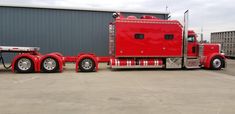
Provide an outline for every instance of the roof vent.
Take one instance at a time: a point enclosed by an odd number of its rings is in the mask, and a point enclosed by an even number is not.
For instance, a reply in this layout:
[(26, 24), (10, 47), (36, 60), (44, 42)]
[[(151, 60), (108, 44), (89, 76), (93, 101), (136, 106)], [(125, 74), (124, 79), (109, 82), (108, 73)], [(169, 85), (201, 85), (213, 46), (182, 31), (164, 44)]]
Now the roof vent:
[(139, 18), (141, 19), (160, 19), (155, 17), (155, 16), (146, 15), (144, 15)]
[(127, 19), (137, 19), (137, 17), (135, 16), (128, 16)]

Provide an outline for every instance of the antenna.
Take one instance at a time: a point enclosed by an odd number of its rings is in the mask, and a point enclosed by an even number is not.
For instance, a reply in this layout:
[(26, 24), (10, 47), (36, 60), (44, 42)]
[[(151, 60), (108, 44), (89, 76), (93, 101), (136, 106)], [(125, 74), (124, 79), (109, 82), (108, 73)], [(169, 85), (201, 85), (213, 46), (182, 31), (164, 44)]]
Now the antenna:
[(170, 19), (171, 18), (170, 11), (168, 11), (169, 7), (168, 6), (168, 2), (169, 1), (165, 0), (166, 3), (165, 12), (168, 12), (169, 14), (167, 18), (168, 19)]
[(166, 0), (166, 4), (165, 11), (168, 12), (168, 4), (167, 0)]
[(205, 42), (202, 40), (204, 40), (203, 37), (203, 27), (201, 27), (201, 43)]

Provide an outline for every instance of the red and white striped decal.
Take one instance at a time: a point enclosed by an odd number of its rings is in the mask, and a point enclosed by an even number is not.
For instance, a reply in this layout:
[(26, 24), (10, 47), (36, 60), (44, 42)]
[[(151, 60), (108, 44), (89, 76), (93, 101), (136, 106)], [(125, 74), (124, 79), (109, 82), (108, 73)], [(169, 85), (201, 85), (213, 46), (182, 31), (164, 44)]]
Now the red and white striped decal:
[(139, 60), (139, 65), (142, 66), (161, 66), (163, 63), (164, 62), (160, 59), (143, 59)]
[(136, 61), (133, 59), (110, 59), (110, 62), (111, 66), (162, 66), (163, 64), (163, 63), (162, 59), (141, 59)]

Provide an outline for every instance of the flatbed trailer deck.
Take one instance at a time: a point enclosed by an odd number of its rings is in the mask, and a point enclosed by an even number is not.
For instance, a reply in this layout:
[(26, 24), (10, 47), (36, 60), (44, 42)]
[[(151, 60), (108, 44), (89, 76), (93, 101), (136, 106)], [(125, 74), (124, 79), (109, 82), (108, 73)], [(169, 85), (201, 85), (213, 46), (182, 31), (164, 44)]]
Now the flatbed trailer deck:
[(10, 46), (0, 46), (0, 53), (9, 52), (7, 53), (12, 52), (17, 52), (21, 53), (22, 52), (37, 52), (41, 49), (38, 47), (24, 47)]

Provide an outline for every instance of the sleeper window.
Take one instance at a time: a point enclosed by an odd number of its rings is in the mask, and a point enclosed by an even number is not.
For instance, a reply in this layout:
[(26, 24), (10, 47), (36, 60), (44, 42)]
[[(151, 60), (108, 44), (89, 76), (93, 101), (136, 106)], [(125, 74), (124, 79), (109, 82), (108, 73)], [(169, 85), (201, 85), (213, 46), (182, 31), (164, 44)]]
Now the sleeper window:
[(134, 38), (135, 36), (135, 39), (144, 39), (144, 34), (135, 34)]
[(174, 35), (172, 34), (166, 34), (165, 36), (165, 40), (173, 40), (174, 39)]

